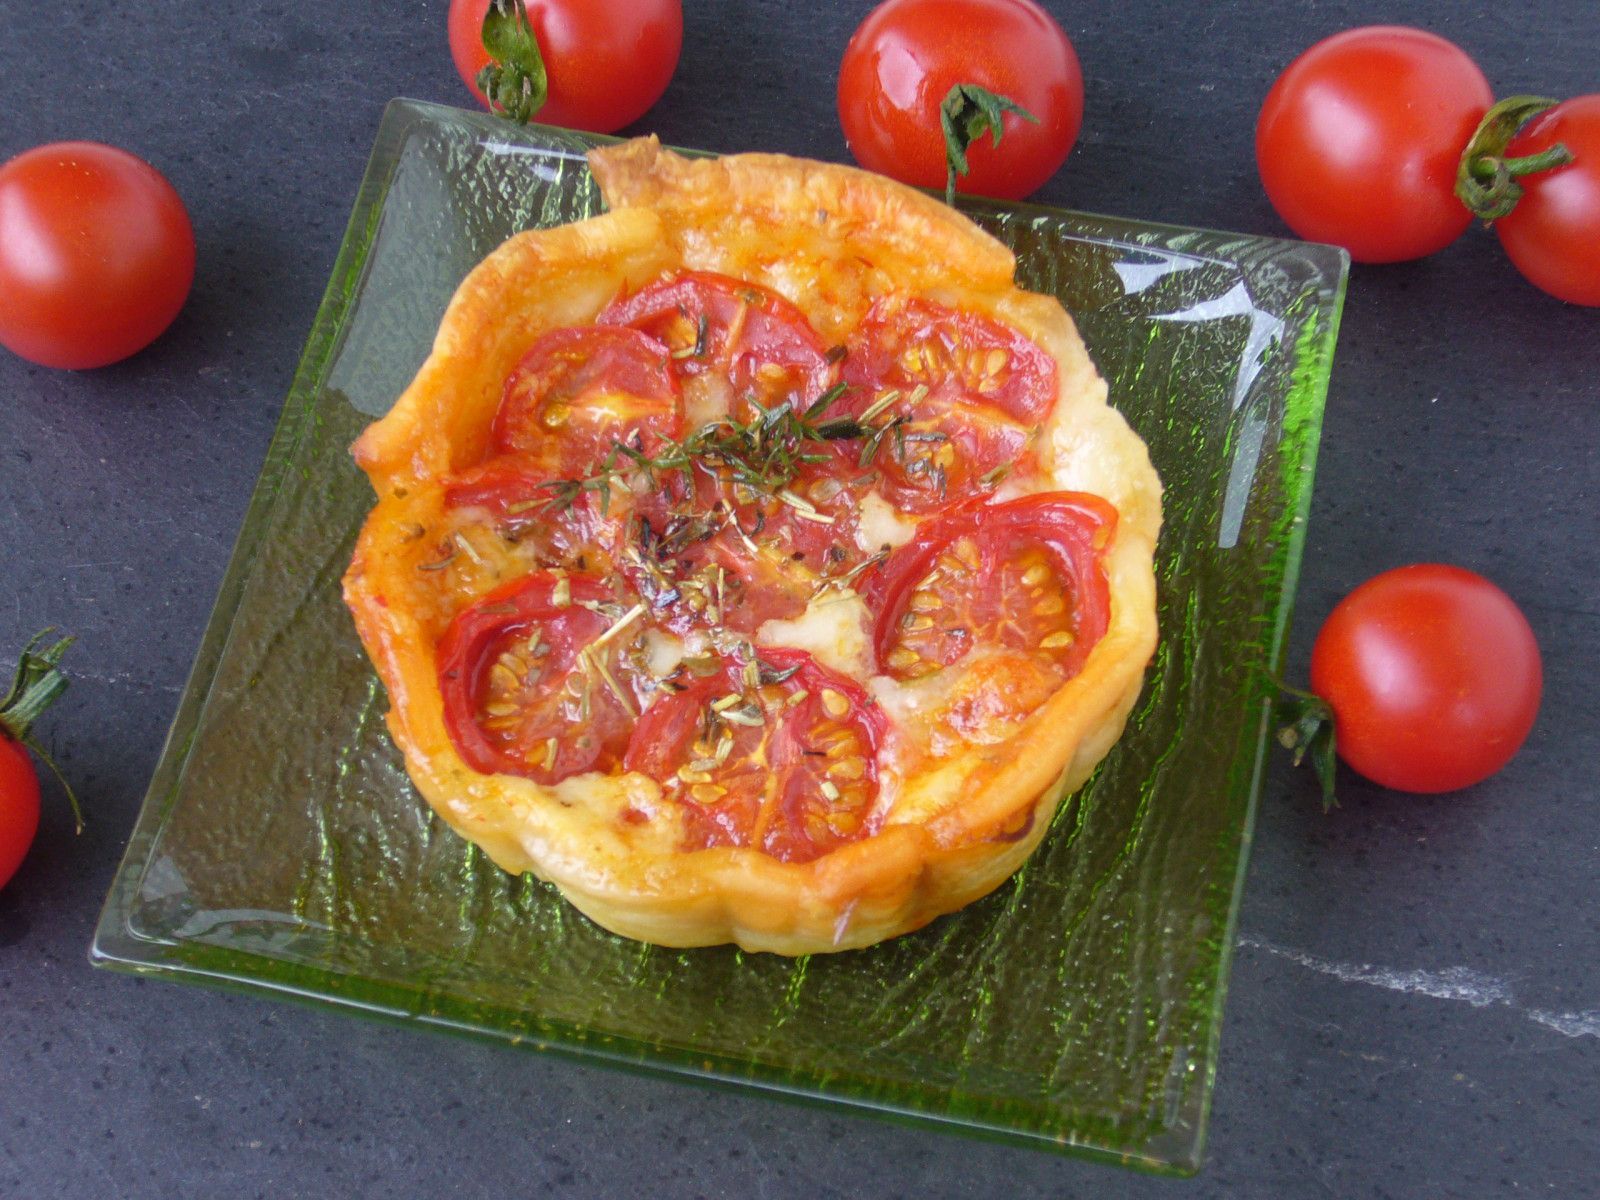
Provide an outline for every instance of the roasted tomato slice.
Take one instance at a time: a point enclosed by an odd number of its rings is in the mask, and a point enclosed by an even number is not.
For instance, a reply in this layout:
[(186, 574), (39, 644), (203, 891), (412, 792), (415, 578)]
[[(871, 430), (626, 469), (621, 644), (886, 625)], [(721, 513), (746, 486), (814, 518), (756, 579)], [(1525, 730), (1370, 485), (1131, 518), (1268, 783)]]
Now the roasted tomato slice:
[(539, 337), (508, 378), (493, 428), (493, 445), (499, 453), (521, 453), (553, 477), (581, 476), (606, 457), (616, 442), (623, 441), (650, 451), (658, 439), (678, 437), (682, 427), (682, 400), (665, 351), (658, 342), (634, 330), (601, 326), (556, 329)]
[(988, 317), (952, 309), (928, 300), (889, 296), (876, 302), (855, 332), (843, 372), (853, 389), (846, 403), (857, 413), (891, 391), (899, 396), (884, 412), (907, 417), (896, 438), (879, 446), (873, 464), (882, 472), (884, 496), (909, 512), (933, 512), (973, 496), (996, 470), (1014, 463), (1024, 454), (1037, 426), (1056, 399), (1057, 381), (1055, 362), (1039, 346), (1014, 329)]
[(697, 465), (691, 485), (682, 476), (666, 481), (660, 491), (637, 498), (629, 540), (619, 556), (625, 574), (650, 608), (657, 622), (680, 634), (696, 627), (720, 627), (749, 634), (769, 619), (794, 617), (803, 612), (817, 585), (817, 575), (793, 557), (796, 551), (767, 531), (765, 510), (785, 507), (764, 497), (737, 502), (734, 488)]
[(860, 687), (824, 668), (798, 649), (764, 649), (750, 664), (724, 658), (705, 676), (687, 673), (684, 690), (661, 697), (640, 719), (624, 761), (626, 768), (654, 777), (687, 811), (688, 847), (694, 850), (720, 846), (754, 847), (784, 862), (806, 862), (870, 834), (876, 826), (877, 748), (884, 732), (884, 714)]
[(596, 493), (582, 492), (570, 503), (557, 503), (548, 472), (535, 457), (524, 455), (500, 455), (451, 479), (445, 487), (445, 504), (454, 509), (481, 509), (494, 528), (508, 540), (529, 545), (541, 561), (587, 571), (586, 555), (595, 547), (614, 553), (622, 522), (613, 513), (602, 514)]
[(786, 401), (807, 406), (825, 392), (834, 373), (822, 342), (802, 312), (787, 299), (761, 286), (711, 272), (690, 271), (669, 276), (632, 295), (615, 299), (596, 319), (601, 324), (629, 326), (650, 335), (667, 348), (674, 372), (686, 379), (725, 380), (732, 391), (726, 398), (729, 409), (743, 417), (737, 401), (751, 399), (768, 409)]
[(541, 570), (493, 592), (457, 615), (436, 649), (446, 728), (461, 758), (477, 772), (519, 774), (547, 785), (590, 770), (607, 771), (620, 764), (645, 693), (639, 672), (621, 652), (636, 629), (612, 602), (612, 593), (595, 578)]
[(862, 585), (870, 606), (878, 613), (873, 643), (880, 670), (902, 680), (918, 678), (963, 659), (977, 647), (993, 647), (1047, 658), (1065, 679), (1076, 674), (1109, 623), (1109, 592), (1100, 557), (1115, 528), (1116, 511), (1100, 497), (1053, 491), (997, 504), (971, 504), (929, 520)]

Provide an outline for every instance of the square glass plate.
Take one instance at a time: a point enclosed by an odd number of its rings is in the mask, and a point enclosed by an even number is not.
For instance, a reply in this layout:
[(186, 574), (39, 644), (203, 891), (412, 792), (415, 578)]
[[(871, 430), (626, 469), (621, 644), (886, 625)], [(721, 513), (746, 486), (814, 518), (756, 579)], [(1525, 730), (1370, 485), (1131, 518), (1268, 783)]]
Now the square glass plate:
[(591, 215), (600, 203), (581, 153), (599, 139), (399, 100), (387, 109), (346, 236), (141, 816), (96, 932), (92, 958), (101, 965), (300, 998), (621, 1065), (855, 1106), (887, 1115), (1183, 1173), (1199, 1165), (1237, 903), (1269, 726), (1261, 673), (1276, 666), (1290, 613), (1347, 262), (1337, 249), (995, 203), (970, 204), (972, 216), (1017, 250), (1022, 285), (1058, 295), (1077, 320), (1118, 406), (1148, 443), (1168, 491), (1159, 568), (1161, 643), (1128, 732), (1089, 784), (1067, 800), (1038, 854), (993, 895), (914, 934), (865, 951), (793, 960), (720, 948), (681, 952), (627, 941), (599, 930), (533, 877), (511, 878), (441, 824), (413, 793), (381, 720), (387, 702), (342, 606), (338, 584), (372, 495), (346, 449), (367, 422), (385, 411), (424, 359), (443, 308), (464, 273), (511, 232)]

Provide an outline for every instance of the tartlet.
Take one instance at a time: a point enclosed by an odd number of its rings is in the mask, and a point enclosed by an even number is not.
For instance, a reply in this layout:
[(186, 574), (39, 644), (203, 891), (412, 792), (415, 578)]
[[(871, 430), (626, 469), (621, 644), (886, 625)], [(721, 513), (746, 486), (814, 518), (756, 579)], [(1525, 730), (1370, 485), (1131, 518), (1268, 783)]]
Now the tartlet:
[(852, 168), (761, 154), (687, 160), (647, 137), (590, 153), (608, 213), (512, 237), (467, 276), (444, 314), (431, 354), (395, 405), (353, 447), (378, 496), (345, 578), (345, 600), (390, 698), (389, 727), (418, 791), (442, 818), (510, 873), (533, 871), (599, 924), (622, 935), (676, 947), (726, 943), (789, 955), (860, 947), (913, 930), (997, 887), (1043, 838), (1060, 797), (1087, 777), (1121, 734), (1157, 639), (1152, 557), (1160, 525), (1160, 485), (1143, 444), (1114, 409), (1071, 319), (1055, 299), (1017, 288), (1012, 253), (951, 208), (893, 182)]

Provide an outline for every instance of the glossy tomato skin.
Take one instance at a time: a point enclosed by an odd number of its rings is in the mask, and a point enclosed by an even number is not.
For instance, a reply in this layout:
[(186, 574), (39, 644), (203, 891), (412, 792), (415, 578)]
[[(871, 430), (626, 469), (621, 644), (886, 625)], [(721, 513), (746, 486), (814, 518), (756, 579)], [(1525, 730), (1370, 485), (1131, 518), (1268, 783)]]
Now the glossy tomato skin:
[[(638, 119), (658, 100), (675, 72), (681, 49), (683, 26), (681, 0), (527, 0), (526, 8), (546, 66), (549, 96), (534, 118), (542, 123), (605, 133), (612, 132)], [(475, 77), (490, 60), (482, 45), (481, 28), (490, 0), (452, 0), (448, 17), (449, 43), (457, 71), (481, 104), (488, 105)]]
[(1536, 639), (1522, 611), (1499, 587), (1473, 572), (1447, 565), (1419, 564), (1388, 571), (1362, 584), (1335, 607), (1317, 636), (1311, 660), (1311, 687), (1334, 711), (1338, 755), (1358, 773), (1384, 786), (1407, 792), (1440, 793), (1467, 787), (1499, 771), (1521, 747), (1535, 720), (1542, 690), (1542, 663)]
[(40, 789), (35, 771), (24, 747), (4, 733), (0, 733), (0, 887), (4, 887), (21, 864), (36, 835), (40, 812)]
[(150, 165), (124, 150), (93, 142), (61, 142), (30, 149), (0, 167), (0, 343), (32, 362), (55, 368), (88, 369), (120, 361), (148, 345), (170, 325), (188, 296), (195, 269), (195, 241), (184, 203), (168, 181)]
[(1501, 244), (1520, 272), (1539, 288), (1569, 303), (1600, 307), (1600, 93), (1569, 99), (1538, 116), (1520, 131), (1505, 153), (1512, 158), (1538, 153), (1559, 142), (1573, 154), (1573, 161), (1561, 168), (1521, 177), (1524, 193), (1511, 213), (1493, 223)]
[(1004, 118), (1002, 143), (996, 148), (987, 132), (968, 151), (970, 173), (956, 178), (958, 192), (1018, 199), (1036, 190), (1062, 166), (1081, 129), (1084, 99), (1082, 71), (1075, 49), (1058, 24), (1032, 0), (888, 0), (872, 11), (852, 36), (841, 62), (837, 99), (840, 119), (851, 152), (863, 167), (916, 186), (942, 189), (946, 181), (946, 161), (939, 107), (953, 85), (969, 82), (1010, 98), (1040, 119), (1037, 126), (1011, 113)]
[(1391, 262), (1419, 258), (1445, 248), (1464, 231), (1472, 218), (1453, 192), (1458, 158), (1494, 97), (1479, 66), (1457, 45), (1426, 31), (1396, 26), (1372, 26), (1343, 31), (1309, 48), (1280, 75), (1265, 100), (1256, 129), (1256, 154), (1262, 182), (1273, 207), (1300, 238), (1344, 246), (1357, 262)]

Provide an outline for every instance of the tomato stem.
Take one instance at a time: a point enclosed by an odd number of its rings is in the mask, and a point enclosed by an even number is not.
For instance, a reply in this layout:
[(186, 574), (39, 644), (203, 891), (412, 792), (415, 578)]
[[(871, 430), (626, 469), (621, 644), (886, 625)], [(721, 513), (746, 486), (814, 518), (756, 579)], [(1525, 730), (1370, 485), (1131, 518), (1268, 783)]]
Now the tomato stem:
[(82, 813), (75, 794), (59, 768), (31, 734), (31, 726), (68, 686), (68, 679), (59, 669), (59, 661), (75, 639), (65, 635), (43, 650), (37, 649), (55, 630), (47, 628), (34, 636), (22, 650), (10, 690), (0, 702), (0, 734), (28, 747), (56, 776), (66, 793), (73, 812), (78, 833), (83, 829)]
[(956, 83), (951, 88), (940, 105), (940, 120), (946, 147), (947, 169), (946, 203), (954, 206), (956, 177), (970, 173), (966, 150), (987, 131), (991, 132), (994, 146), (1000, 145), (1004, 113), (1010, 112), (1034, 124), (1040, 124), (1039, 118), (1009, 97), (995, 93), (971, 83)]
[(1537, 154), (1506, 158), (1505, 149), (1527, 123), (1559, 102), (1551, 97), (1515, 96), (1499, 101), (1488, 110), (1463, 151), (1458, 164), (1455, 194), (1475, 216), (1489, 223), (1510, 213), (1524, 193), (1519, 177), (1554, 169), (1572, 162), (1574, 156), (1560, 142)]
[(482, 27), (482, 42), (492, 61), (480, 71), (477, 81), (492, 107), (519, 124), (527, 124), (548, 98), (547, 74), (537, 38), (531, 27), (524, 0), (493, 0), (486, 11)]
[(1332, 709), (1322, 698), (1309, 691), (1297, 689), (1273, 677), (1271, 681), (1280, 694), (1275, 707), (1278, 726), (1277, 741), (1292, 753), (1293, 766), (1300, 767), (1309, 755), (1321, 787), (1324, 812), (1338, 806), (1335, 791), (1336, 767), (1336, 724)]

